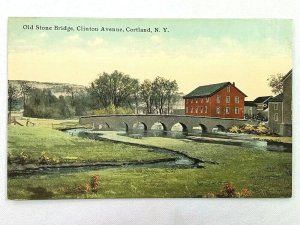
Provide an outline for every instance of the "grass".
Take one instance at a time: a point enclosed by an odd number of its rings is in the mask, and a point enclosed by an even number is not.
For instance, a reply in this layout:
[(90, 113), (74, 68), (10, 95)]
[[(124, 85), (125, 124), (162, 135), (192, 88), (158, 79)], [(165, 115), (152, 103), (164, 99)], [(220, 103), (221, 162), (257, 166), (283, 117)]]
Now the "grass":
[[(247, 147), (192, 142), (179, 139), (173, 139), (154, 137), (138, 139), (133, 142), (172, 149), (183, 152), (193, 157), (209, 161), (219, 162), (218, 164), (204, 163), (205, 169), (169, 169), (147, 168), (127, 168), (111, 169), (63, 174), (35, 175), (27, 177), (8, 178), (8, 198), (13, 199), (40, 199), (75, 198), (96, 198), (165, 197), (169, 198), (178, 197), (201, 197), (210, 192), (218, 192), (226, 182), (232, 182), (236, 189), (248, 188), (252, 193), (252, 197), (290, 197), (292, 192), (292, 153), (271, 152), (254, 149)], [(23, 151), (38, 155), (42, 149), (47, 149), (53, 154), (62, 157), (76, 157), (87, 160), (100, 160), (104, 159), (121, 160), (125, 158), (132, 158), (163, 157), (129, 145), (123, 144), (113, 144), (109, 142), (100, 142), (76, 138), (57, 131), (45, 128), (40, 129), (24, 127), (9, 127), (9, 151), (18, 152)], [(99, 189), (97, 193), (87, 192), (78, 192), (76, 187), (88, 184), (93, 175), (99, 176)], [(122, 137), (123, 141), (128, 137)]]
[(38, 161), (43, 151), (44, 152), (51, 157), (57, 159), (61, 162), (69, 162), (70, 160), (78, 162), (91, 162), (114, 161), (136, 161), (169, 158), (170, 156), (160, 153), (152, 152), (141, 147), (135, 147), (124, 144), (112, 144), (109, 142), (101, 142), (74, 137), (60, 131), (42, 127), (31, 127), (9, 126), (8, 129), (8, 152), (13, 156), (18, 156), (23, 152), (30, 156), (30, 160), (34, 163)]
[[(63, 124), (63, 123), (75, 125), (79, 124), (78, 119), (61, 120), (57, 119), (52, 119), (34, 118), (24, 117), (18, 116), (20, 117), (16, 117), (16, 120), (22, 124), (23, 125), (25, 125), (28, 118), (30, 122), (34, 123), (34, 127), (52, 128), (53, 126)], [(31, 124), (30, 125), (31, 127)]]
[(292, 137), (283, 137), (277, 136), (279, 137), (271, 136), (257, 136), (253, 137), (254, 139), (266, 141), (270, 141), (282, 143), (287, 143), (291, 144), (292, 142)]

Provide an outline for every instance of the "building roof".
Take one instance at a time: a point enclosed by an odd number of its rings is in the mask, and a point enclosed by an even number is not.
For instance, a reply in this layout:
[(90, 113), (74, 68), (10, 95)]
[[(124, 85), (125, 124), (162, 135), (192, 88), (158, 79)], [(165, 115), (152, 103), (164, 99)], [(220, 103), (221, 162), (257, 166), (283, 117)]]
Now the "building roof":
[[(210, 96), (214, 94), (220, 90), (224, 88), (230, 84), (232, 85), (230, 82), (225, 82), (221, 83), (213, 84), (201, 86), (198, 87), (188, 94), (182, 97), (185, 98), (202, 97), (206, 97)], [(236, 89), (245, 96), (247, 97), (245, 94), (233, 85)]]
[(283, 94), (282, 93), (269, 100), (269, 102), (282, 102), (283, 100)]
[(282, 78), (282, 82), (288, 77), (292, 75), (292, 69)]
[(271, 96), (262, 96), (258, 97), (252, 102), (257, 103), (263, 103), (273, 97)]
[(252, 101), (244, 101), (244, 106), (249, 106), (256, 107), (256, 104)]

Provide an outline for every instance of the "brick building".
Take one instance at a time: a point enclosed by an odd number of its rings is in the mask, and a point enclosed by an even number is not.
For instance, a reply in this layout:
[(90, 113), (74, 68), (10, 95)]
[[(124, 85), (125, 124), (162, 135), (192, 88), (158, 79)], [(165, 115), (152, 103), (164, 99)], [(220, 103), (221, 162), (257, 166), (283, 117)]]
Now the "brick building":
[(185, 115), (203, 116), (212, 117), (227, 118), (231, 118), (244, 119), (244, 98), (247, 96), (235, 86), (235, 83), (225, 82), (222, 83), (200, 86), (188, 94), (183, 97), (185, 100)]

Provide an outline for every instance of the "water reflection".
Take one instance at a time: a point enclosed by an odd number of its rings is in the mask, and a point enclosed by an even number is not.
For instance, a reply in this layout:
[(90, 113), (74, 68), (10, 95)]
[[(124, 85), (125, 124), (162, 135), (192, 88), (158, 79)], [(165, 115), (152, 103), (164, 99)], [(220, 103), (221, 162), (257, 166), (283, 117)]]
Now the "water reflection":
[[(127, 136), (133, 138), (156, 137), (168, 138), (183, 139), (187, 139), (191, 141), (202, 143), (207, 143), (218, 144), (239, 146), (268, 151), (287, 152), (292, 152), (292, 144), (288, 143), (281, 143), (269, 141), (263, 141), (252, 139), (256, 136), (245, 134), (239, 134), (224, 132), (208, 133), (196, 132), (189, 134), (183, 131), (166, 131), (162, 129), (161, 130), (157, 129), (157, 130), (152, 129), (150, 130), (138, 129), (134, 129), (130, 132), (124, 130), (122, 131), (116, 131), (116, 135)], [(72, 129), (65, 132), (67, 132), (72, 135), (77, 135), (83, 129)], [(104, 133), (106, 131), (100, 131)]]
[(227, 145), (231, 145), (245, 147), (250, 147), (254, 149), (265, 150), (269, 151), (292, 152), (292, 144), (286, 143), (282, 143), (263, 141), (253, 139), (253, 135), (241, 134), (236, 134), (223, 132), (207, 133), (203, 133), (200, 131), (189, 134), (187, 132), (179, 131), (150, 130), (147, 131), (143, 130), (132, 130), (132, 132), (124, 132), (118, 135), (128, 136), (133, 138), (154, 137), (172, 138), (179, 139), (187, 139), (195, 142), (204, 143), (220, 144)]

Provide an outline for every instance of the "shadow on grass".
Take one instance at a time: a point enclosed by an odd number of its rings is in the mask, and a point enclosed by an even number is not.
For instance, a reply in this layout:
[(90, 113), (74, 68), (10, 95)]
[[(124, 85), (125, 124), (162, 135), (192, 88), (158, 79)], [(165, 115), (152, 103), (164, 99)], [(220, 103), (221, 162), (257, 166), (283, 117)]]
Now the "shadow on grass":
[(30, 199), (51, 199), (53, 196), (53, 192), (49, 191), (46, 189), (42, 187), (29, 187), (28, 186), (27, 191), (32, 192), (31, 197), (30, 195)]

